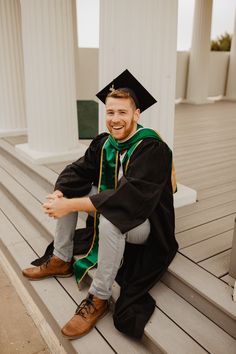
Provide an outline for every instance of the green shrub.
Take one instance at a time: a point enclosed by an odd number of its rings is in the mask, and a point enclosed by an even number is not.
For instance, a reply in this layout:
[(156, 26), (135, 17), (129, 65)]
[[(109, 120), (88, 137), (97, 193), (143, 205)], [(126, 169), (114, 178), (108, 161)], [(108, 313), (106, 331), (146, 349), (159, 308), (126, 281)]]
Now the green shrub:
[(211, 43), (211, 50), (214, 51), (230, 51), (232, 39), (232, 35), (226, 32), (224, 35), (218, 36), (216, 40), (212, 40)]

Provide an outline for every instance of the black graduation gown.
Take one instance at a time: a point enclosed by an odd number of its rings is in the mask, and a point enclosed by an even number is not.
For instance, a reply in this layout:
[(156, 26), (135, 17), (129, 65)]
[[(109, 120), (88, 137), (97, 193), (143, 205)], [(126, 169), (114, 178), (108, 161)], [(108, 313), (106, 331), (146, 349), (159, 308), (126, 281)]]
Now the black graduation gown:
[[(90, 198), (97, 210), (115, 225), (124, 233), (142, 223), (148, 218), (151, 224), (151, 231), (147, 242), (143, 245), (126, 244), (123, 264), (118, 273), (116, 280), (121, 287), (120, 296), (116, 303), (113, 318), (117, 329), (138, 339), (142, 336), (145, 326), (155, 308), (155, 302), (148, 293), (150, 289), (160, 278), (167, 268), (176, 253), (178, 245), (175, 239), (174, 230), (175, 221), (174, 217), (173, 198), (171, 180), (171, 172), (172, 156), (171, 152), (166, 144), (152, 138), (146, 138), (140, 143), (131, 156), (126, 175), (121, 178), (116, 190), (106, 190)], [(54, 188), (63, 192), (67, 198), (85, 196), (90, 190), (92, 184), (97, 185), (99, 177), (101, 148), (108, 135), (104, 133), (97, 136), (92, 142), (83, 157), (66, 167), (59, 176)], [(75, 248), (77, 238), (75, 238)]]

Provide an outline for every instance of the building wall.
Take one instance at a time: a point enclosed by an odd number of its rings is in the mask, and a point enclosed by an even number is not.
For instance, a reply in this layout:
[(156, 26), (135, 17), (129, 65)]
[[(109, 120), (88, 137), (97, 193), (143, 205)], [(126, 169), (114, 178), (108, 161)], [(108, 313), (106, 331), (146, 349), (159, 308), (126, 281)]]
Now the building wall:
[(210, 69), (209, 74), (210, 76), (208, 92), (210, 97), (216, 96), (225, 95), (226, 84), (227, 78), (229, 59), (230, 52), (211, 52), (210, 55)]
[[(95, 100), (95, 96), (99, 89), (98, 84), (98, 48), (79, 48), (78, 62), (77, 79), (78, 85), (77, 99), (82, 100)], [(209, 97), (225, 95), (225, 90), (227, 77), (229, 58), (229, 52), (211, 52), (210, 55), (209, 87), (208, 95)], [(176, 91), (175, 99), (181, 99), (185, 98), (186, 92), (187, 76), (188, 70), (189, 52), (177, 52), (177, 68)]]
[(78, 48), (78, 54), (77, 58), (78, 62), (77, 79), (77, 100), (95, 100), (95, 96), (98, 91), (98, 53), (99, 53), (97, 48)]

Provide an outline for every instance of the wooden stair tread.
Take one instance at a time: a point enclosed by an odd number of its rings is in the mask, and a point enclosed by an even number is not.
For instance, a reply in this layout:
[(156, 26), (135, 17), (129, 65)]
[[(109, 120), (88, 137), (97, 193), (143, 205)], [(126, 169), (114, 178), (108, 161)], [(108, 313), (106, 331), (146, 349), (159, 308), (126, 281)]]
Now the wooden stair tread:
[(227, 354), (235, 354), (236, 340), (234, 339), (215, 324), (200, 312), (188, 303), (182, 298), (170, 289), (161, 282), (149, 292), (157, 300), (157, 306), (181, 328), (188, 333), (195, 340), (203, 346), (208, 352), (222, 354), (227, 347)]
[[(69, 319), (74, 312), (76, 306), (75, 302), (79, 303), (85, 296), (87, 292), (87, 288), (79, 292), (74, 279), (69, 278), (59, 279), (46, 279), (39, 282), (30, 282), (30, 284), (41, 299), (41, 301), (49, 308), (50, 313), (57, 322), (60, 327)], [(35, 258), (36, 254), (32, 248), (38, 247), (37, 239), (35, 236), (26, 242), (13, 225), (5, 216), (1, 211), (0, 215), (1, 231), (1, 239), (7, 249), (14, 257), (20, 269), (29, 266), (31, 260)], [(112, 330), (113, 326), (111, 316), (106, 317), (100, 321), (96, 327), (98, 330), (113, 347), (114, 340), (115, 350), (119, 352), (118, 348), (130, 348), (130, 352), (149, 353), (144, 347), (135, 341), (131, 341), (117, 331)], [(166, 346), (170, 346), (169, 339), (165, 345), (164, 337), (160, 334), (164, 331), (166, 334), (171, 329), (178, 339), (176, 353), (181, 353), (181, 350), (192, 350), (197, 353), (200, 347), (183, 331), (176, 326), (169, 318), (162, 314), (157, 317), (160, 333), (157, 338), (161, 340), (161, 345), (162, 350)], [(93, 352), (88, 347), (87, 341), (98, 342), (97, 334), (90, 334), (82, 339), (73, 342), (73, 346), (78, 346), (79, 353)], [(99, 348), (103, 348), (105, 344), (99, 344)], [(106, 345), (103, 351), (107, 353)], [(148, 327), (151, 332), (153, 331), (149, 325)], [(83, 345), (83, 351), (79, 348)], [(123, 353), (122, 349), (119, 353)], [(137, 350), (140, 346), (140, 351)], [(151, 338), (154, 336), (150, 334)], [(206, 352), (201, 350), (199, 352)], [(95, 330), (91, 331), (96, 333)], [(109, 327), (109, 333), (107, 330)], [(110, 337), (112, 335), (114, 339)]]
[(221, 277), (226, 274), (228, 273), (230, 261), (230, 256), (231, 250), (227, 250), (227, 251), (221, 253), (203, 261), (198, 263), (203, 267), (203, 268), (207, 270), (211, 273), (215, 275), (217, 277)]
[[(229, 202), (230, 201), (236, 200), (236, 190), (230, 190), (232, 191), (225, 192), (216, 196), (210, 197), (208, 199), (200, 200), (198, 195), (198, 202), (190, 205), (188, 206), (184, 206), (176, 209), (175, 213), (177, 219), (185, 216), (194, 214), (199, 211), (205, 210), (207, 213), (208, 209), (209, 209), (218, 205), (224, 204)], [(236, 184), (235, 182), (235, 186), (236, 188)]]
[[(234, 320), (236, 320), (236, 307), (232, 300), (232, 289), (231, 289), (215, 277), (207, 272), (196, 264), (191, 261), (184, 256), (178, 253), (168, 268), (169, 272), (174, 274), (176, 278), (181, 279), (182, 282), (189, 285), (192, 289), (196, 289), (204, 298), (209, 299), (213, 303), (219, 308), (226, 312)], [(164, 278), (168, 275), (164, 275), (163, 279)]]
[(236, 214), (236, 213), (229, 215), (209, 222), (191, 229), (185, 231), (179, 232), (176, 236), (177, 240), (179, 244), (180, 250), (191, 245), (207, 239), (222, 233), (233, 230), (234, 221)]
[[(16, 181), (9, 176), (5, 171), (0, 170), (0, 178), (4, 180), (5, 185), (8, 186), (8, 190), (14, 190), (14, 197), (18, 199), (19, 202), (23, 202), (28, 212), (35, 218), (39, 219), (39, 222), (43, 224), (46, 229), (49, 233), (49, 234), (53, 235), (53, 231), (55, 226), (48, 227), (48, 221), (50, 221), (48, 217), (46, 219), (38, 216), (41, 212), (39, 202), (34, 200), (34, 197), (24, 190), (22, 186), (17, 185)], [(183, 277), (183, 279), (188, 278), (189, 274), (185, 274), (184, 267), (180, 267), (175, 270), (177, 263), (179, 267), (179, 263), (173, 262), (170, 267), (169, 270), (179, 278)], [(204, 291), (204, 283), (210, 275), (205, 272), (204, 279), (202, 286), (202, 288), (200, 292)], [(194, 280), (199, 283), (192, 284), (188, 282), (194, 289), (197, 289), (197, 286), (202, 282), (198, 282), (198, 277)], [(198, 270), (197, 275), (200, 271), (204, 271), (196, 265), (194, 265)], [(220, 307), (224, 309), (224, 301), (222, 304), (220, 301)], [(229, 298), (229, 294), (224, 292), (224, 297), (226, 294)], [(206, 297), (210, 299), (210, 295), (209, 297), (207, 293)], [(226, 311), (228, 314), (227, 305), (226, 307)], [(187, 258), (184, 258), (185, 263)], [(179, 258), (182, 255), (178, 255)], [(31, 201), (29, 204), (29, 199)], [(212, 292), (214, 296), (214, 291)], [(231, 311), (231, 306), (229, 311)]]
[(227, 250), (231, 249), (232, 245), (233, 235), (233, 230), (231, 230), (226, 232), (210, 238), (206, 240), (196, 244), (192, 245), (181, 250), (181, 254), (185, 255), (186, 256), (192, 260), (197, 263), (213, 256), (226, 250)]
[[(51, 315), (56, 322), (58, 329), (66, 323), (70, 314), (73, 314), (75, 309), (75, 303), (68, 295), (61, 286), (56, 279), (52, 278), (50, 279), (45, 279), (39, 282), (30, 282), (26, 279), (23, 280), (29, 284), (26, 285), (31, 287), (40, 299), (43, 304), (43, 307), (47, 307), (48, 315), (44, 311), (47, 321)], [(31, 261), (35, 257), (35, 253), (29, 245), (25, 242), (11, 223), (5, 218), (4, 225), (4, 230), (2, 230), (3, 218), (1, 218), (1, 243), (2, 243), (13, 234), (15, 241), (18, 233), (19, 237), (19, 241), (8, 245), (7, 250), (13, 257), (19, 269), (22, 269), (28, 267)], [(77, 339), (70, 344), (81, 353), (94, 353), (95, 348), (99, 345), (99, 350), (104, 350), (104, 353), (115, 353), (100, 334), (94, 328), (88, 335), (88, 337), (82, 337), (79, 342)]]

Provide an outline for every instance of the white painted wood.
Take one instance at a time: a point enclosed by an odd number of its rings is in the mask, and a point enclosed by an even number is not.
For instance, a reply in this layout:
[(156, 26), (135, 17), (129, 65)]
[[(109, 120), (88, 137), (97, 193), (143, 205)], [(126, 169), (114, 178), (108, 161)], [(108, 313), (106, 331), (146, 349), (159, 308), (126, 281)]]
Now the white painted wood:
[(66, 161), (68, 162), (59, 163), (47, 164), (48, 169), (52, 170), (53, 171), (58, 175), (68, 164), (72, 162), (73, 161)]
[(178, 183), (177, 186), (177, 191), (174, 195), (174, 206), (175, 208), (179, 208), (185, 206), (195, 203), (197, 199), (197, 191), (193, 189)]
[(230, 276), (228, 275), (230, 274), (228, 274), (224, 276), (220, 278), (220, 279), (229, 285), (229, 286), (234, 287), (235, 281), (235, 279)]
[(225, 332), (182, 298), (170, 289), (161, 282), (151, 290), (151, 294), (157, 300), (157, 306), (183, 330), (204, 347), (209, 353), (220, 354), (227, 352), (227, 354), (235, 354), (236, 340), (234, 339)]
[[(10, 144), (3, 139), (0, 139), (0, 148), (2, 149), (9, 154), (14, 157), (24, 165), (36, 173), (43, 179), (44, 179), (51, 184), (54, 185), (58, 176), (59, 175), (55, 173), (51, 170), (43, 166), (36, 165), (31, 163), (26, 159), (19, 154), (17, 152), (11, 144)], [(15, 139), (14, 142), (21, 143), (21, 139)]]
[(21, 136), (5, 137), (3, 141), (5, 141), (12, 145), (13, 146), (20, 143), (25, 143), (29, 140), (28, 139), (27, 135), (19, 135)]
[(236, 339), (236, 324), (235, 307), (232, 298), (232, 288), (214, 276), (206, 273), (205, 269), (201, 268), (197, 265), (189, 261), (189, 264), (185, 264), (181, 262), (183, 269), (179, 268), (179, 270), (174, 263), (173, 273), (169, 268), (169, 270), (162, 279), (165, 284), (194, 306), (202, 313), (204, 314), (235, 339)]
[(235, 218), (234, 226), (233, 237), (232, 248), (230, 256), (229, 274), (232, 277), (236, 279), (236, 220)]
[(233, 297), (233, 301), (236, 302), (236, 280), (234, 284)]
[(232, 230), (227, 232), (210, 238), (204, 241), (190, 246), (181, 250), (181, 253), (197, 263), (198, 262), (202, 261), (215, 255), (225, 251), (231, 249), (232, 246), (233, 232)]
[(236, 8), (235, 11), (234, 28), (233, 33), (231, 47), (230, 54), (229, 67), (228, 72), (228, 76), (226, 92), (226, 98), (236, 100), (236, 79), (235, 81), (236, 73)]
[(34, 196), (42, 203), (46, 202), (46, 197), (48, 194), (53, 192), (53, 186), (49, 184), (43, 184), (43, 180), (40, 184), (39, 179), (37, 175), (30, 170), (26, 168), (24, 170), (24, 166), (19, 170), (16, 160), (11, 158), (8, 154), (1, 154), (0, 159), (0, 165), (2, 169), (12, 176), (16, 176), (15, 177), (19, 183), (25, 187), (25, 189), (29, 191), (32, 190), (34, 191)]
[[(130, 70), (134, 75), (150, 92), (157, 99), (158, 103), (143, 113), (141, 121), (144, 125), (158, 130), (171, 147), (173, 147), (174, 119), (174, 107), (176, 74), (177, 10), (178, 5), (176, 0), (149, 0), (148, 2), (132, 0), (128, 1), (124, 0), (102, 0), (100, 3), (100, 27), (99, 60), (99, 87), (101, 89), (110, 82), (125, 69)], [(104, 107), (100, 103), (99, 112), (99, 131), (105, 131), (104, 114)], [(134, 20), (130, 23), (130, 13)], [(153, 34), (155, 34), (155, 40), (153, 40)], [(114, 61), (109, 59), (114, 57)]]
[(219, 185), (198, 191), (198, 196), (199, 200), (202, 200), (213, 196), (219, 194), (227, 192), (230, 190), (235, 190), (236, 183), (236, 179), (235, 181), (230, 182)]
[[(74, 312), (76, 308), (75, 303), (55, 279), (51, 278), (52, 279), (47, 279), (36, 282), (29, 282), (28, 286), (31, 286), (37, 296), (33, 299), (36, 300), (38, 296), (43, 304), (43, 319), (50, 322), (50, 317), (51, 315), (59, 328), (63, 326)], [(80, 353), (89, 354), (94, 353), (95, 348), (99, 348), (95, 351), (98, 353), (114, 353), (111, 348), (94, 328), (88, 335), (72, 342), (64, 340), (66, 342), (70, 343), (75, 350)], [(12, 243), (8, 245), (7, 249), (14, 258), (17, 265), (20, 269), (28, 267), (32, 259), (34, 259), (35, 255), (34, 251), (19, 236), (19, 242)], [(5, 219), (5, 231), (8, 230), (8, 232), (0, 233), (1, 240), (5, 243), (6, 238), (13, 234), (15, 239), (19, 235), (17, 231), (11, 223)], [(61, 342), (63, 343), (63, 338), (58, 334)], [(58, 332), (58, 329), (54, 328), (54, 331)], [(28, 284), (28, 280), (23, 280)]]
[(171, 321), (168, 318), (163, 312), (157, 309), (155, 312), (156, 316), (152, 316), (149, 322), (146, 326), (149, 336), (153, 341), (158, 337), (158, 345), (161, 350), (165, 353), (172, 354), (197, 354), (208, 353), (195, 342), (184, 332), (177, 326)]
[(223, 96), (225, 93), (225, 88), (227, 80), (228, 69), (229, 59), (229, 52), (225, 51), (224, 52), (220, 51), (210, 51), (209, 77), (208, 92), (208, 96), (213, 98), (218, 96)]
[(182, 280), (183, 283), (188, 284), (189, 287), (200, 293), (203, 297), (207, 299), (234, 319), (236, 319), (236, 309), (231, 299), (231, 289), (225, 286), (225, 284), (212, 275), (206, 272), (196, 264), (192, 262), (182, 255), (181, 254), (177, 254), (173, 261), (167, 270), (177, 278)]
[(217, 277), (221, 277), (226, 274), (228, 273), (229, 269), (230, 260), (230, 256), (231, 250), (228, 250), (221, 253), (203, 261), (198, 264), (202, 266), (202, 267), (213, 274)]
[(198, 212), (192, 215), (189, 215), (185, 217), (178, 218), (176, 224), (176, 233), (181, 232), (198, 226), (212, 221), (215, 219), (221, 218), (223, 216), (227, 216), (231, 214), (235, 213), (236, 207), (236, 201), (233, 201), (229, 202), (219, 206), (213, 207), (207, 210), (207, 214), (205, 210)]
[(236, 200), (236, 190), (230, 190), (229, 192), (225, 192), (216, 196), (210, 197), (209, 198), (204, 200), (200, 200), (196, 203), (192, 205), (187, 207), (183, 207), (178, 209), (175, 214), (177, 218), (189, 215), (191, 215), (199, 211), (205, 210), (206, 211), (212, 207), (226, 203), (233, 200)]
[(8, 174), (2, 169), (0, 167), (0, 183), (2, 183), (8, 190), (13, 192), (14, 197), (19, 203), (23, 205), (25, 209), (29, 212), (30, 215), (35, 216), (39, 223), (41, 223), (48, 233), (54, 235), (55, 229), (55, 224), (56, 226), (55, 220), (52, 219), (47, 216), (43, 213), (42, 206), (39, 202), (23, 188)]
[(27, 311), (37, 327), (48, 346), (52, 354), (66, 354), (66, 352), (52, 329), (42, 313), (26, 290), (24, 286), (17, 276), (15, 270), (13, 269), (11, 264), (0, 249), (0, 260), (1, 266), (4, 270), (13, 285), (27, 310)]
[(232, 228), (233, 222), (236, 215), (236, 214), (231, 214), (231, 215), (220, 218), (207, 223), (185, 231), (181, 232), (176, 235), (179, 245), (180, 249), (190, 246), (207, 239), (228, 231), (233, 229)]
[(43, 164), (57, 162), (62, 161), (66, 161), (70, 159), (76, 160), (84, 155), (85, 151), (85, 150), (82, 144), (78, 144), (78, 148), (72, 149), (70, 149), (66, 150), (68, 151), (55, 153), (56, 152), (43, 152), (34, 150), (30, 148), (28, 144), (23, 144), (19, 145), (16, 145), (16, 149), (19, 154), (26, 158), (31, 162), (37, 164)]
[(205, 103), (207, 99), (208, 95), (208, 75), (210, 60), (209, 62), (210, 48), (211, 18), (212, 18), (212, 0), (199, 0), (195, 1), (194, 18), (193, 28), (192, 35), (192, 41), (190, 53), (189, 64), (188, 82), (187, 89), (187, 101), (194, 103)]
[[(234, 194), (235, 172), (233, 166), (235, 162), (231, 159), (222, 169), (222, 162), (218, 163), (217, 158), (217, 152), (222, 157), (221, 151), (224, 151), (224, 141), (229, 148), (227, 151), (231, 154), (234, 148), (233, 140), (234, 122), (230, 117), (234, 116), (235, 109), (232, 103), (226, 105), (223, 101), (213, 109), (208, 105), (206, 109), (209, 115), (206, 124), (206, 129), (211, 129), (212, 124), (217, 127), (212, 137), (208, 132), (204, 138), (198, 134), (197, 126), (191, 127), (191, 122), (193, 118), (188, 110), (188, 105), (182, 107), (189, 119), (185, 122), (188, 129), (183, 130), (184, 134), (180, 139), (187, 150), (189, 146), (184, 144), (190, 144), (192, 150), (192, 154), (186, 155), (186, 166), (189, 166), (192, 156), (193, 160), (200, 158), (200, 154), (194, 154), (194, 145), (196, 150), (200, 144), (204, 159), (204, 145), (207, 144), (209, 158), (210, 160), (211, 152), (210, 144), (213, 143), (214, 157), (212, 161), (215, 168), (211, 169), (212, 179), (200, 170), (199, 172), (197, 165), (190, 168), (190, 172), (195, 169), (195, 174), (200, 176), (197, 180), (198, 186), (207, 179), (208, 186), (207, 189), (202, 189), (204, 200), (200, 200), (199, 205), (196, 209), (192, 206), (177, 210), (176, 214), (182, 216), (177, 218), (177, 232), (179, 227), (190, 225), (191, 229), (185, 228), (176, 235), (181, 247), (187, 247), (199, 243), (200, 249), (200, 242), (211, 238), (217, 236), (219, 245), (212, 245), (212, 248), (217, 247), (222, 243), (220, 236), (232, 229), (233, 221), (235, 217), (235, 205), (227, 203), (234, 198)], [(7, 166), (7, 159), (5, 154), (9, 144), (4, 140), (4, 151), (3, 155), (5, 159), (4, 168), (10, 168), (9, 172), (14, 174), (14, 178), (10, 179), (8, 174), (5, 174), (4, 183), (11, 194), (1, 194), (2, 205), (5, 213), (9, 213), (9, 217), (12, 223), (15, 219), (15, 225), (33, 247), (37, 253), (41, 253), (47, 240), (40, 241), (42, 225), (39, 228), (37, 220), (40, 208), (34, 207), (35, 203), (30, 199), (35, 197), (38, 192), (34, 190), (35, 185), (28, 180), (24, 175), (25, 171), (19, 172), (19, 178), (17, 168), (21, 168), (21, 164)], [(173, 262), (174, 270), (170, 267), (167, 277), (172, 274), (171, 286), (175, 283), (176, 290), (189, 301), (193, 301), (194, 306), (199, 307), (202, 312), (214, 317), (218, 310), (222, 311), (228, 314), (231, 310), (225, 310), (224, 306), (224, 302), (229, 300), (232, 304), (232, 288), (227, 287), (223, 290), (219, 283), (225, 286), (224, 279), (219, 280), (211, 276), (205, 269), (197, 267), (192, 269), (193, 262), (187, 263), (181, 261), (181, 266)], [(227, 322), (227, 326), (232, 328), (230, 334), (234, 328), (234, 324), (225, 317), (217, 315), (216, 322), (223, 327), (222, 321)], [(25, 202), (26, 210), (23, 210), (19, 203), (21, 202), (21, 191), (23, 196), (23, 202), (26, 201), (30, 191), (29, 202)], [(34, 166), (39, 169), (39, 173), (47, 175), (48, 168), (43, 166)], [(202, 116), (201, 123), (201, 128), (205, 135), (205, 124), (206, 116)], [(176, 286), (176, 280), (180, 281), (181, 286), (189, 294), (187, 295), (180, 291), (178, 284)], [(188, 142), (189, 129), (194, 129), (196, 133), (196, 138), (193, 134)], [(222, 124), (220, 118), (222, 108), (223, 110), (226, 124)], [(54, 175), (56, 176), (59, 171), (60, 164), (49, 166), (53, 169), (58, 170)], [(14, 187), (17, 180), (28, 185)], [(219, 301), (215, 299), (215, 294), (221, 294), (223, 298)], [(204, 298), (210, 303), (207, 306), (202, 304)], [(218, 149), (216, 142), (219, 138), (220, 145)], [(214, 262), (221, 262), (220, 258), (216, 258)], [(18, 243), (13, 237), (12, 244)], [(12, 199), (14, 194), (16, 194), (16, 200)], [(232, 316), (236, 316), (231, 314), (229, 317), (233, 322)], [(194, 223), (195, 215), (198, 223)], [(199, 269), (206, 275), (203, 277)], [(105, 326), (109, 326), (109, 322), (105, 322)], [(9, 140), (17, 142), (16, 138)], [(185, 172), (186, 178), (188, 173), (186, 168)], [(188, 215), (188, 208), (192, 215)], [(37, 229), (34, 233), (34, 224)], [(19, 201), (14, 206), (15, 200)], [(228, 124), (232, 124), (229, 130)], [(232, 139), (228, 144), (228, 138)], [(206, 289), (206, 295), (204, 292), (204, 286)], [(197, 106), (198, 113), (200, 106)], [(52, 231), (48, 230), (51, 236)], [(0, 138), (0, 148), (2, 140)], [(12, 162), (10, 157), (8, 162)], [(222, 184), (217, 184), (220, 180)], [(32, 164), (28, 163), (29, 168)], [(216, 305), (217, 301), (221, 304)], [(216, 283), (211, 280), (215, 279)], [(182, 118), (186, 119), (186, 115)], [(25, 187), (28, 191), (24, 191)], [(230, 145), (232, 149), (230, 152)]]
[(19, 151), (33, 161), (40, 163), (47, 161), (59, 161), (83, 155), (78, 141), (78, 128), (76, 104), (74, 28), (73, 14), (74, 4), (74, 0), (62, 1), (53, 0), (49, 1), (45, 0), (21, 0), (22, 22), (22, 31), (25, 78), (26, 107), (28, 126), (28, 143), (16, 147)]
[[(68, 292), (75, 302), (79, 303), (87, 295), (87, 288), (84, 287), (82, 291), (79, 291), (74, 279), (70, 278), (66, 278), (62, 279), (58, 278), (58, 283), (53, 279), (49, 279), (39, 282), (31, 282), (32, 286), (35, 287), (35, 291), (41, 296), (44, 294), (43, 300), (45, 305), (51, 309), (51, 313), (55, 319), (60, 320), (59, 326), (61, 326), (72, 316), (74, 311), (69, 310), (67, 304), (68, 300), (66, 295), (64, 295), (63, 306), (62, 305), (60, 291), (56, 289), (55, 284), (62, 284), (63, 288)], [(111, 314), (99, 321), (96, 327), (99, 331), (109, 342), (118, 353), (128, 352), (126, 353), (140, 353), (144, 354), (150, 352), (138, 341), (132, 340), (115, 330), (112, 323)], [(169, 352), (169, 348), (174, 347), (166, 337), (163, 338), (163, 333), (168, 333), (169, 330), (173, 328), (173, 334), (178, 337), (178, 343), (174, 345), (177, 349), (177, 353), (181, 353), (181, 349), (187, 353), (189, 349), (196, 351), (199, 346), (184, 332), (180, 329), (169, 319), (163, 314), (159, 315), (158, 310), (156, 316), (160, 329), (154, 340), (161, 339), (161, 347), (165, 349), (165, 352)], [(19, 239), (19, 235), (11, 223), (4, 221), (4, 217), (0, 212), (0, 225), (5, 227), (0, 231), (0, 235), (3, 235), (2, 241), (7, 245), (5, 242), (7, 241), (9, 250), (13, 253), (17, 253), (17, 257), (14, 257), (22, 267), (27, 266), (33, 255), (31, 250), (29, 258), (27, 255), (24, 240), (15, 242), (8, 242), (9, 235)], [(79, 353), (81, 352), (81, 344), (86, 353), (90, 353), (91, 351), (87, 351), (90, 344), (94, 351), (94, 344), (90, 341), (95, 341), (94, 334), (89, 335), (85, 337), (82, 343), (82, 339), (73, 342)], [(31, 245), (35, 250), (35, 242), (36, 238), (28, 239)], [(56, 302), (52, 293), (59, 297)], [(57, 309), (58, 301), (61, 302), (60, 309)], [(46, 319), (44, 312), (42, 326)], [(154, 335), (152, 329), (150, 335)], [(150, 323), (148, 327), (150, 331)]]
[[(24, 213), (23, 209), (16, 204), (14, 200), (10, 200), (7, 195), (0, 190), (0, 195), (2, 203), (0, 209), (4, 215), (4, 216), (0, 214), (1, 227), (0, 228), (1, 232), (7, 235), (7, 230), (4, 229), (4, 217), (8, 219), (14, 226), (18, 231), (24, 241), (31, 245), (35, 252), (38, 256), (42, 256), (44, 253), (47, 246), (53, 239), (51, 235), (47, 233), (45, 229), (39, 224), (34, 221), (34, 219), (29, 216), (29, 214)], [(7, 246), (14, 243), (19, 242), (19, 236), (12, 233), (11, 236), (7, 237), (4, 242)], [(15, 240), (14, 236), (18, 236)]]
[(0, 27), (1, 25), (0, 38), (1, 47), (0, 56), (0, 108), (0, 136), (13, 135), (19, 135), (26, 132), (26, 117), (25, 108), (24, 85), (23, 62), (23, 57), (21, 33), (21, 18), (20, 1), (16, 0), (3, 1), (0, 2)]

